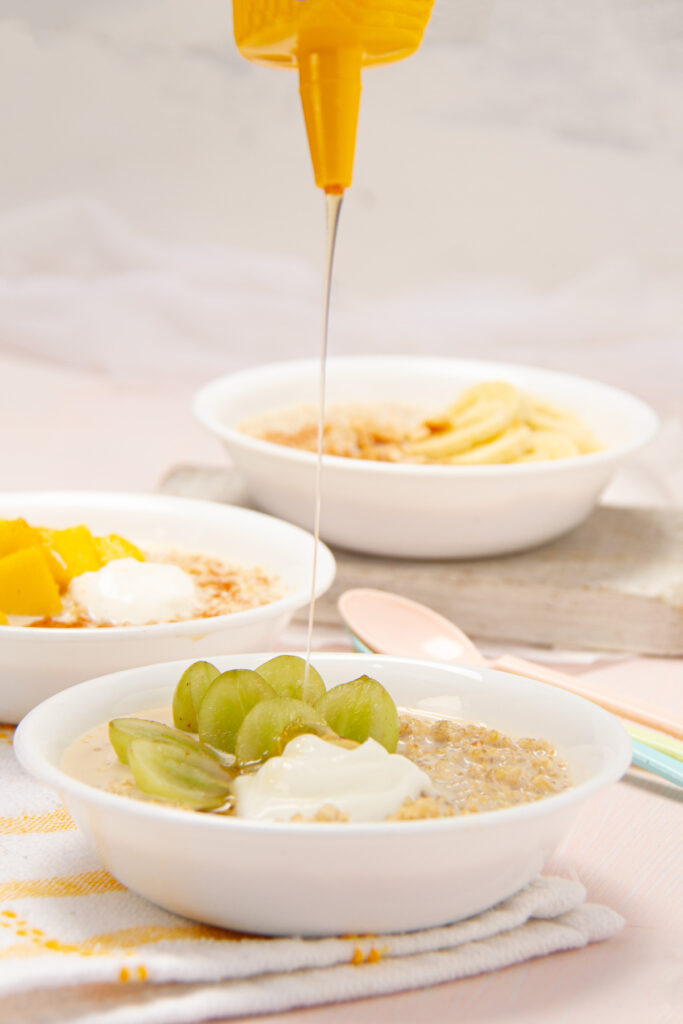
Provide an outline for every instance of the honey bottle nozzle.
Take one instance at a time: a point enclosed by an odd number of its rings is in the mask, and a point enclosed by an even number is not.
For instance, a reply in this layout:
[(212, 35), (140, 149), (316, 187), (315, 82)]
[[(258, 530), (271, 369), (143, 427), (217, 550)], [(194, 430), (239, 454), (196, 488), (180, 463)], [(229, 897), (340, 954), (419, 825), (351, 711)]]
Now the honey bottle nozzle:
[(341, 193), (351, 184), (360, 100), (362, 55), (360, 50), (351, 46), (343, 48), (325, 48), (298, 53), (301, 99), (316, 185), (328, 193)]

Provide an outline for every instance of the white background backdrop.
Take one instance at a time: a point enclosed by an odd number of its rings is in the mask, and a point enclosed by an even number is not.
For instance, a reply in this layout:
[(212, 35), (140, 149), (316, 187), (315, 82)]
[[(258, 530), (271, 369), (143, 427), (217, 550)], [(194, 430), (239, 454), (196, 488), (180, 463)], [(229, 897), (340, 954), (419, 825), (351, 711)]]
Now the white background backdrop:
[[(17, 418), (43, 442), (10, 475), (11, 485), (43, 486), (57, 477), (54, 453), (94, 432), (114, 458), (127, 459), (133, 425), (145, 439), (150, 461), (119, 483), (151, 486), (156, 469), (178, 458), (216, 458), (219, 449), (193, 425), (187, 408), (191, 392), (202, 380), (248, 363), (317, 353), (323, 222), (322, 198), (313, 186), (294, 76), (248, 65), (233, 49), (229, 0), (0, 0), (0, 376), (0, 430), (16, 429)], [(654, 403), (666, 417), (680, 412), (683, 387), (683, 0), (437, 0), (424, 45), (413, 59), (365, 74), (354, 186), (344, 201), (330, 350), (493, 356), (582, 372), (629, 388)], [(85, 426), (81, 402), (98, 394), (97, 411)], [(98, 480), (97, 445), (87, 455)], [(125, 423), (117, 411), (124, 396), (129, 404)]]
[[(423, 49), (410, 61), (366, 73), (354, 190), (347, 202), (344, 249), (340, 254), (340, 280), (376, 293), (450, 273), (514, 275), (548, 286), (615, 257), (636, 259), (645, 272), (683, 277), (681, 174), (683, 151), (683, 4), (677, 0), (437, 0)], [(67, 194), (97, 195), (142, 229), (165, 237), (240, 244), (318, 258), (320, 210), (311, 180), (294, 75), (250, 66), (233, 49), (229, 0), (0, 0), (0, 83), (3, 147), (0, 182), (1, 208)]]

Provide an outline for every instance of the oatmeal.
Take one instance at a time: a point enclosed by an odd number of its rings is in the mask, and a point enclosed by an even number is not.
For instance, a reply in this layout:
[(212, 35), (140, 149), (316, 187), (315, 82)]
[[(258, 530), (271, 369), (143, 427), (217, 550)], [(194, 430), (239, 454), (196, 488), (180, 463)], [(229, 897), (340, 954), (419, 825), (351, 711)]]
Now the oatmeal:
[[(267, 604), (283, 596), (284, 590), (278, 578), (259, 567), (235, 565), (216, 557), (174, 549), (143, 550), (144, 560), (137, 566), (170, 566), (185, 575), (192, 590), (192, 602), (180, 613), (171, 606), (169, 615), (143, 615), (144, 623), (183, 621), (190, 618), (206, 618), (242, 611)], [(33, 627), (47, 628), (101, 628), (122, 623), (115, 621), (102, 621), (78, 600), (79, 591), (75, 587), (68, 589), (62, 596), (62, 607), (58, 616), (45, 617), (26, 624)], [(123, 559), (109, 565), (117, 569), (122, 568)], [(74, 579), (76, 584), (85, 577), (97, 574), (88, 573)], [(136, 622), (129, 618), (127, 624)]]
[[(589, 428), (574, 413), (519, 391), (508, 382), (493, 381), (472, 385), (446, 408), (431, 409), (413, 404), (378, 401), (363, 403), (331, 404), (324, 415), (323, 450), (325, 454), (350, 458), (401, 463), (475, 465), (554, 460), (597, 451), (601, 447)], [(268, 442), (313, 452), (317, 451), (317, 408), (303, 405), (276, 410), (241, 423), (239, 430)]]
[[(427, 781), (417, 787), (416, 794), (402, 801), (393, 812), (371, 820), (406, 821), (455, 816), (494, 810), (539, 800), (571, 786), (567, 767), (546, 740), (534, 738), (513, 739), (485, 726), (402, 708), (399, 712), (400, 732), (397, 754), (426, 776)], [(81, 737), (66, 751), (62, 766), (68, 774), (98, 788), (127, 797), (144, 800), (155, 799), (137, 789), (128, 765), (121, 764), (112, 748), (105, 723)], [(332, 800), (321, 798), (316, 810), (291, 812), (285, 820), (297, 822), (337, 823), (356, 819)], [(169, 708), (149, 710), (140, 717), (168, 724), (174, 720)], [(228, 796), (219, 809), (219, 813), (235, 815), (235, 800)]]
[(193, 578), (201, 596), (201, 607), (197, 617), (206, 617), (242, 611), (269, 603), (284, 596), (284, 589), (280, 581), (272, 574), (257, 566), (245, 566), (232, 564), (218, 558), (175, 550), (162, 555), (158, 552), (146, 555), (149, 560), (171, 562), (181, 568)]
[[(425, 462), (423, 457), (410, 455), (405, 449), (406, 444), (417, 437), (428, 437), (428, 432), (422, 425), (427, 413), (426, 409), (399, 403), (373, 402), (374, 403), (330, 404), (326, 409), (323, 436), (323, 450), (325, 454), (358, 459), (397, 462)], [(312, 406), (303, 405), (275, 411), (262, 417), (243, 422), (240, 427), (243, 432), (269, 442), (312, 452), (317, 452), (317, 410)]]
[(402, 821), (447, 817), (493, 810), (542, 799), (571, 785), (566, 767), (546, 740), (532, 738), (514, 739), (484, 725), (421, 709), (398, 709), (390, 693), (376, 679), (363, 675), (329, 688), (316, 668), (298, 655), (275, 655), (253, 669), (237, 668), (221, 673), (216, 665), (200, 660), (186, 667), (174, 689), (171, 707), (149, 711), (143, 716), (116, 718), (79, 738), (64, 754), (63, 770), (90, 785), (133, 798), (159, 800), (196, 811), (212, 812), (252, 820), (320, 823)]
[(428, 774), (436, 791), (437, 796), (405, 804), (395, 817), (401, 819), (419, 818), (487, 811), (537, 800), (567, 788), (570, 784), (567, 767), (546, 740), (533, 738), (513, 739), (485, 726), (430, 715), (405, 712), (399, 715), (400, 727), (398, 750)]

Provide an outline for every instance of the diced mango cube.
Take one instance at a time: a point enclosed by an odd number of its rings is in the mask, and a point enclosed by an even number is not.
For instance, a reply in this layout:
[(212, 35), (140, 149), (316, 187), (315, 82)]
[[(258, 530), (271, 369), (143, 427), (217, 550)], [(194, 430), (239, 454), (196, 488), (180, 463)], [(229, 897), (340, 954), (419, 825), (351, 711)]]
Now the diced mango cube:
[(0, 606), (7, 614), (48, 616), (58, 613), (62, 607), (58, 588), (48, 566), (44, 550), (41, 544), (19, 550), (0, 559)]
[(47, 567), (60, 590), (64, 592), (73, 577), (89, 571), (96, 571), (109, 561), (120, 558), (130, 557), (143, 561), (145, 556), (132, 542), (116, 534), (94, 537), (87, 526), (81, 525), (60, 529), (30, 526), (25, 519), (0, 520), (0, 558), (38, 545), (42, 547)]
[(41, 530), (41, 535), (49, 552), (48, 561), (50, 569), (60, 587), (65, 588), (72, 578), (85, 572), (98, 570), (103, 565), (97, 550), (94, 539), (88, 527), (80, 525), (74, 527), (52, 530)]
[(11, 520), (0, 520), (0, 557), (30, 546), (35, 545), (38, 541), (38, 531), (27, 523), (24, 519), (19, 518)]
[(48, 566), (56, 583), (61, 591), (66, 589), (70, 581), (71, 577), (64, 559), (46, 543), (43, 542), (42, 545)]
[(94, 537), (94, 544), (103, 565), (112, 560), (130, 557), (140, 561), (144, 561), (144, 555), (136, 545), (121, 536), (115, 534), (111, 534), (106, 536), (98, 536)]

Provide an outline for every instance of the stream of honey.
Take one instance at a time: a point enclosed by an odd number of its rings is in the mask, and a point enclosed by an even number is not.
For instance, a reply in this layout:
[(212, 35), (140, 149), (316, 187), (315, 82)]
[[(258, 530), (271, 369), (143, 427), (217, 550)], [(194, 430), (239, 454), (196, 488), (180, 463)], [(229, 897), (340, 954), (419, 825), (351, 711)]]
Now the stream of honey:
[(313, 531), (314, 535), (314, 542), (310, 599), (307, 630), (305, 680), (308, 675), (312, 644), (312, 639), (315, 611), (315, 599), (317, 567), (320, 535), (324, 430), (327, 350), (328, 344), (330, 299), (334, 258), (339, 220), (344, 192), (325, 192), (326, 208), (326, 244), (324, 268), (322, 320), (317, 412), (317, 442), (314, 499)]

